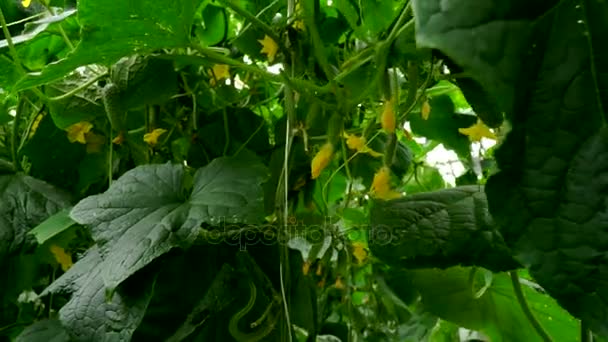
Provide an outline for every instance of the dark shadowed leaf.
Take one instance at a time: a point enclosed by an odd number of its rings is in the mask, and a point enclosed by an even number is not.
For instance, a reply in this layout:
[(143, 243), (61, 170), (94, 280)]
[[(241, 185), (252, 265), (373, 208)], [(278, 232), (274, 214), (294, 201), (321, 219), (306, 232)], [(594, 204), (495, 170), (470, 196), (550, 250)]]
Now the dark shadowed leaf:
[[(0, 175), (0, 263), (6, 256), (20, 251), (23, 246), (28, 242), (27, 233), (34, 227), (56, 212), (70, 205), (70, 197), (65, 193), (44, 182), (22, 174)], [(30, 242), (34, 241), (32, 236)]]
[(516, 269), (519, 265), (512, 258), (509, 251), (488, 212), (486, 199), (482, 186), (463, 186), (455, 188), (416, 194), (392, 201), (376, 201), (370, 213), (371, 230), (370, 235), (370, 248), (373, 254), (389, 264), (410, 267), (446, 267), (458, 265), (472, 265), (485, 267), (497, 271)]
[(605, 108), (608, 103), (608, 76), (605, 60), (608, 50), (600, 37), (608, 35), (608, 3), (593, 0), (528, 2), (489, 2), (470, 0), (451, 6), (439, 0), (413, 1), (417, 19), (417, 37), (421, 45), (439, 49), (484, 87), (506, 113), (512, 127), (505, 141), (495, 154), (500, 172), (489, 179), (486, 189), (491, 212), (503, 229), (505, 240), (521, 263), (528, 267), (533, 277), (570, 312), (587, 322), (595, 332), (608, 336), (608, 257), (608, 221), (606, 217), (605, 191), (607, 184), (608, 137)]
[(57, 293), (71, 293), (71, 298), (59, 311), (59, 318), (72, 339), (76, 341), (130, 341), (131, 335), (141, 321), (151, 296), (153, 280), (148, 278), (142, 287), (139, 283), (137, 293), (126, 294), (120, 289), (113, 293), (112, 299), (107, 299), (104, 283), (102, 277), (102, 259), (98, 248), (95, 246), (89, 250), (85, 256), (41, 293), (41, 296)]

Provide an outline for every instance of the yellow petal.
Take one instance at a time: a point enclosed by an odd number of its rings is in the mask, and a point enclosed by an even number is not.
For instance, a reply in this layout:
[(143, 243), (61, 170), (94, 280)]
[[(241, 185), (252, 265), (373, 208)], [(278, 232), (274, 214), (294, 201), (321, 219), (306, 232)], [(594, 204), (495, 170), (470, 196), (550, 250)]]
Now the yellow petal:
[(346, 138), (346, 143), (349, 149), (359, 151), (365, 147), (366, 141), (365, 137), (354, 135), (352, 135), (346, 134), (347, 140)]
[(270, 37), (267, 35), (265, 35), (263, 40), (258, 40), (263, 47), (261, 51), (259, 52), (267, 54), (268, 60), (268, 61), (272, 63), (275, 57), (278, 50), (278, 46), (276, 42)]
[(297, 30), (302, 31), (306, 30), (305, 29), (305, 25), (303, 21), (304, 20), (298, 20), (294, 21), (292, 26)]
[(390, 171), (388, 167), (384, 166), (378, 170), (374, 176), (373, 182), (370, 190), (372, 197), (379, 199), (385, 200), (389, 200), (401, 197), (401, 193), (398, 192), (391, 189), (390, 182)]
[(69, 126), (66, 130), (68, 139), (71, 143), (78, 142), (82, 144), (86, 144), (85, 134), (89, 132), (93, 128), (93, 124), (87, 121), (83, 121)]
[(319, 263), (316, 270), (315, 274), (318, 276), (321, 276), (323, 273), (323, 265), (320, 263)]
[(311, 163), (311, 178), (314, 179), (318, 178), (321, 173), (329, 164), (332, 158), (334, 150), (333, 145), (327, 141), (317, 153), (314, 157)]
[(345, 289), (346, 286), (345, 285), (343, 280), (341, 276), (339, 276), (336, 278), (335, 285), (334, 283), (335, 288), (340, 289)]
[(309, 261), (305, 261), (302, 266), (302, 271), (303, 275), (308, 275), (310, 269), (311, 263)]
[(424, 120), (428, 120), (431, 111), (431, 107), (428, 101), (428, 100), (422, 104), (421, 111), (421, 115)]
[(480, 141), (483, 137), (496, 140), (496, 135), (479, 119), (476, 124), (471, 126), (467, 128), (459, 128), (458, 130), (461, 134), (469, 136), (470, 141)]
[(362, 264), (367, 259), (368, 255), (368, 253), (363, 243), (359, 242), (353, 242), (352, 245), (352, 249), (353, 247), (352, 253), (355, 258), (356, 259), (358, 264)]
[(230, 66), (225, 64), (214, 64), (211, 70), (213, 74), (212, 77), (215, 77), (216, 80), (221, 80), (225, 79), (230, 78)]
[(355, 135), (345, 134), (347, 147), (352, 150), (356, 150), (358, 152), (363, 153), (367, 153), (374, 157), (379, 157), (383, 155), (377, 152), (366, 146), (366, 138)]
[(385, 102), (384, 108), (381, 119), (382, 128), (389, 133), (394, 133), (396, 125), (396, 119), (394, 107), (395, 105), (393, 99)]
[(64, 272), (68, 270), (73, 264), (73, 262), (70, 254), (66, 253), (64, 249), (62, 247), (55, 245), (51, 245), (50, 248), (51, 253), (52, 253)]
[(144, 134), (144, 138), (143, 138), (145, 142), (152, 146), (156, 145), (158, 143), (158, 139), (162, 134), (166, 132), (166, 130), (161, 128), (157, 128), (152, 131), (152, 132)]
[(113, 144), (122, 145), (122, 144), (125, 140), (125, 136), (123, 131), (121, 131), (112, 141)]
[(31, 0), (22, 0), (22, 6), (26, 8), (28, 8), (30, 6), (31, 2)]

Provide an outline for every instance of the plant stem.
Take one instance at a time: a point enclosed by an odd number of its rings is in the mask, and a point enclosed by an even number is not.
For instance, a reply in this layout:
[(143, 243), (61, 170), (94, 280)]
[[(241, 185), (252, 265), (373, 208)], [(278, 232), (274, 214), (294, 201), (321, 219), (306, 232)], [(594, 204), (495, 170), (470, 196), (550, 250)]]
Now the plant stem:
[(266, 123), (263, 119), (261, 123), (258, 127), (249, 137), (237, 150), (234, 154), (233, 157), (236, 157), (242, 150), (244, 148), (248, 145), (251, 140), (255, 137), (262, 127), (264, 127)]
[(223, 156), (226, 156), (229, 147), (230, 139), (227, 112), (225, 107), (222, 112), (223, 116), (223, 120), (225, 137), (225, 143), (223, 151)]
[(310, 1), (302, 1), (302, 8), (304, 11), (304, 21), (311, 37), (313, 46), (314, 54), (324, 74), (328, 81), (332, 81), (333, 75), (332, 70), (329, 65), (328, 58), (319, 33), (317, 29), (314, 7), (314, 2)]
[(526, 317), (533, 327), (537, 332), (543, 341), (547, 342), (551, 342), (553, 340), (551, 338), (534, 316), (528, 305), (522, 290), (520, 281), (518, 275), (516, 271), (509, 272), (512, 283), (516, 297)]
[(17, 139), (18, 133), (19, 123), (21, 119), (25, 103), (25, 101), (21, 96), (17, 105), (16, 114), (13, 120), (13, 124), (11, 138), (11, 151), (13, 163), (16, 170), (18, 171), (22, 170), (21, 164), (18, 160), (18, 154)]
[(592, 342), (593, 340), (593, 336), (585, 321), (583, 320), (581, 320), (581, 326), (580, 330), (581, 336), (580, 338), (581, 342)]
[(6, 22), (2, 9), (0, 7), (0, 27), (1, 25), (6, 40), (8, 45), (9, 51), (13, 59), (13, 62), (18, 69), (24, 75), (26, 72), (21, 63), (17, 52), (13, 43), (13, 41)]
[(330, 92), (331, 88), (329, 83), (321, 87), (307, 81), (291, 77), (287, 78), (285, 74), (277, 75), (273, 74), (251, 65), (246, 64), (242, 62), (221, 54), (217, 53), (214, 49), (203, 47), (199, 45), (193, 45), (193, 48), (206, 57), (213, 61), (232, 66), (234, 66), (257, 75), (269, 81), (280, 83), (284, 83), (286, 80), (297, 90), (301, 92), (310, 92), (316, 95), (323, 94)]
[(271, 27), (262, 21), (254, 15), (250, 13), (246, 10), (242, 8), (237, 4), (230, 0), (217, 0), (222, 3), (244, 18), (249, 21), (254, 25), (258, 27), (267, 35), (275, 41), (279, 46), (284, 53), (285, 49), (281, 42), (280, 37), (273, 31)]
[(87, 88), (96, 82), (100, 79), (106, 76), (107, 76), (107, 72), (102, 74), (95, 77), (83, 84), (73, 89), (68, 92), (58, 96), (54, 97), (48, 98), (48, 101), (60, 101), (66, 99)]

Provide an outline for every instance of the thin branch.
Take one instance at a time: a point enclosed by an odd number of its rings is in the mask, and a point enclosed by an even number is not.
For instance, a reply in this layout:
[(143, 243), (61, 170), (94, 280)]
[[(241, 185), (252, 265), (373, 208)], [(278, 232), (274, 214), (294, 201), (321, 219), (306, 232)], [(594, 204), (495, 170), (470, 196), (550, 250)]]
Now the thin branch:
[(547, 342), (551, 342), (553, 340), (551, 338), (538, 321), (534, 316), (528, 305), (521, 287), (519, 277), (516, 271), (509, 272), (512, 283), (516, 297), (526, 317), (543, 341)]

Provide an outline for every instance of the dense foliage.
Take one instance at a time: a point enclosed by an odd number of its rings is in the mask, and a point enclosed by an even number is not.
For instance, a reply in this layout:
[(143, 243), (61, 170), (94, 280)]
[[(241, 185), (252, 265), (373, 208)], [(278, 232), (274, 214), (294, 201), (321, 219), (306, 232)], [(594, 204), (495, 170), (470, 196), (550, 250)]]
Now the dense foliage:
[[(600, 0), (384, 0), (129, 0), (0, 0), (0, 341), (469, 341), (570, 341), (608, 338), (608, 130), (606, 126), (608, 95), (608, 3)], [(429, 157), (441, 149), (463, 168), (450, 176)]]

